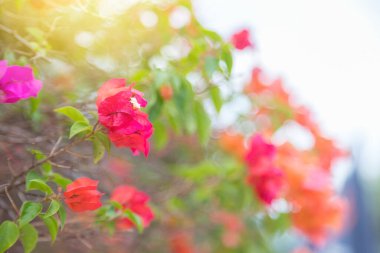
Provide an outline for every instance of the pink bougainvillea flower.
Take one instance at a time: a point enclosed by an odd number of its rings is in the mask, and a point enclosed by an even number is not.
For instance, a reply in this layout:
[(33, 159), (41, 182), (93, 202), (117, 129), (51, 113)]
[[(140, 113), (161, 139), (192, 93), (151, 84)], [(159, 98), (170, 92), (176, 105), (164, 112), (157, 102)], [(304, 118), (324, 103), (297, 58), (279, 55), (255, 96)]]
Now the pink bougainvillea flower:
[[(120, 203), (124, 209), (129, 209), (136, 214), (142, 219), (143, 225), (145, 227), (149, 226), (149, 225), (154, 218), (154, 214), (148, 205), (148, 202), (150, 198), (147, 194), (136, 189), (135, 187), (126, 185), (122, 185), (114, 189), (111, 196), (111, 200)], [(118, 228), (124, 230), (128, 230), (134, 227), (134, 225), (130, 219), (126, 218), (118, 219), (116, 223)]]
[(37, 96), (42, 87), (42, 81), (34, 79), (33, 72), (32, 68), (28, 67), (16, 66), (7, 66), (7, 61), (0, 61), (0, 103), (15, 103), (22, 99), (26, 99)]
[(275, 162), (274, 160), (276, 152), (276, 147), (273, 145), (265, 141), (263, 137), (259, 134), (256, 134), (251, 140), (250, 146), (248, 150), (245, 158), (248, 169), (247, 182), (252, 186), (260, 200), (261, 200), (266, 204), (271, 204), (272, 201), (278, 197), (284, 187), (284, 183), (283, 172), (276, 167), (275, 166)]
[(262, 135), (258, 134), (257, 134), (252, 137), (252, 138), (250, 142), (250, 146), (249, 149), (246, 154), (245, 159), (249, 167), (261, 166), (264, 163), (272, 163), (276, 152), (276, 149), (274, 145), (270, 143), (266, 142)]
[(118, 147), (129, 147), (136, 156), (139, 152), (143, 152), (146, 157), (149, 152), (149, 144), (148, 140), (153, 132), (153, 127), (148, 118), (148, 115), (140, 110), (141, 107), (145, 107), (147, 105), (147, 101), (143, 98), (143, 93), (133, 89), (132, 86), (125, 86), (126, 83), (124, 79), (111, 79), (102, 85), (102, 86), (98, 91), (98, 97), (96, 103), (98, 108), (99, 122), (108, 129), (110, 140)]
[(260, 200), (262, 200), (266, 204), (271, 204), (274, 199), (278, 198), (279, 194), (283, 188), (284, 184), (284, 180), (282, 171), (274, 167), (266, 168), (258, 173), (251, 169), (248, 175), (247, 180), (249, 184), (253, 186)]
[(242, 50), (248, 47), (252, 47), (253, 46), (250, 40), (250, 34), (248, 30), (246, 29), (244, 29), (232, 35), (231, 42), (237, 50)]
[(102, 195), (97, 189), (98, 181), (86, 177), (82, 177), (75, 180), (75, 181), (68, 185), (66, 190), (64, 194), (66, 204), (75, 212), (81, 212), (95, 210), (102, 206), (100, 199)]

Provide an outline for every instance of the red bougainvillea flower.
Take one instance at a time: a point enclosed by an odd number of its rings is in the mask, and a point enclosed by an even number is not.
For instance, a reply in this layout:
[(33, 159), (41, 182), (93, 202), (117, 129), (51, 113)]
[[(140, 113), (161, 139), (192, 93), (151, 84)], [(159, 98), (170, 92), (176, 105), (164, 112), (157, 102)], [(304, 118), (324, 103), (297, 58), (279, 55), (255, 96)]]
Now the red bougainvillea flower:
[(170, 237), (170, 245), (171, 253), (193, 253), (197, 252), (194, 246), (194, 244), (191, 235), (187, 233), (181, 231), (177, 231), (177, 232), (172, 234)]
[(248, 166), (248, 171), (247, 180), (249, 184), (253, 187), (257, 194), (259, 198), (266, 204), (271, 204), (272, 201), (278, 197), (284, 185), (283, 172), (277, 168), (274, 164), (274, 159), (276, 151), (276, 147), (273, 145), (265, 141), (263, 137), (259, 134), (256, 134), (251, 140), (250, 146), (245, 157), (246, 163)]
[(13, 103), (17, 102), (22, 99), (26, 99), (37, 96), (42, 87), (42, 81), (34, 79), (33, 72), (32, 68), (28, 67), (16, 66), (7, 66), (7, 61), (0, 61), (0, 103)]
[(125, 79), (111, 79), (102, 85), (102, 86), (98, 91), (98, 97), (96, 103), (98, 108), (99, 122), (108, 129), (110, 140), (118, 147), (129, 147), (135, 156), (142, 152), (147, 156), (149, 152), (149, 144), (148, 140), (153, 132), (153, 127), (148, 118), (148, 115), (140, 110), (141, 107), (145, 107), (147, 105), (147, 101), (143, 98), (143, 93), (131, 88), (133, 86), (126, 86)]
[(173, 96), (173, 88), (169, 85), (165, 85), (161, 86), (159, 90), (160, 94), (160, 96), (161, 96), (163, 100), (167, 101), (171, 99)]
[[(138, 190), (134, 187), (126, 185), (122, 185), (114, 189), (111, 196), (111, 200), (115, 201), (121, 204), (124, 209), (129, 209), (136, 214), (142, 219), (143, 225), (145, 227), (149, 226), (149, 225), (154, 218), (154, 214), (148, 205), (149, 197), (147, 194)], [(117, 228), (124, 230), (128, 230), (134, 227), (134, 225), (130, 219), (126, 218), (121, 219), (117, 220)]]
[(67, 188), (64, 194), (66, 204), (75, 212), (81, 212), (95, 210), (102, 206), (100, 199), (102, 195), (97, 189), (98, 181), (86, 177), (82, 177), (77, 179), (67, 186)]
[(237, 50), (242, 50), (248, 47), (252, 47), (253, 46), (250, 40), (250, 34), (248, 30), (246, 29), (244, 29), (232, 35), (231, 42)]

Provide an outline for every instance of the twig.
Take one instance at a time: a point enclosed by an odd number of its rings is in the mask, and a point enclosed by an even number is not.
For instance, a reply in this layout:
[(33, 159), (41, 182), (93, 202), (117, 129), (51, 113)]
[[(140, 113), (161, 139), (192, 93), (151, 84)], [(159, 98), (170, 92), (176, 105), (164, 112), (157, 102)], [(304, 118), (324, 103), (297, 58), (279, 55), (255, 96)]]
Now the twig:
[(55, 144), (52, 149), (49, 155), (50, 156), (55, 152), (59, 145), (62, 139), (62, 136), (60, 136)]
[(66, 152), (77, 157), (85, 159), (91, 158), (91, 155), (85, 155), (74, 152), (68, 149), (64, 152)]
[(57, 167), (61, 168), (70, 169), (73, 167), (71, 166), (63, 165), (50, 161), (49, 162), (50, 164)]
[(17, 215), (19, 215), (19, 211), (13, 200), (10, 195), (8, 191), (8, 185), (7, 187), (6, 185), (5, 190), (6, 195), (15, 211), (16, 211)]

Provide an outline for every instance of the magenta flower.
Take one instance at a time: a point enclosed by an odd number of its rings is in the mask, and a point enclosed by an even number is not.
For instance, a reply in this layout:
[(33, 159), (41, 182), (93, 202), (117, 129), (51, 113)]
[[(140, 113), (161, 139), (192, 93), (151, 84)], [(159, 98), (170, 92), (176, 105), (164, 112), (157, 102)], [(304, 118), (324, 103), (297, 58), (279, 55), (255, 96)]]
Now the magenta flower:
[(37, 96), (42, 87), (42, 81), (34, 79), (33, 72), (32, 68), (28, 67), (16, 66), (8, 66), (6, 61), (0, 61), (0, 103), (15, 103), (22, 99), (26, 99)]
[(245, 29), (242, 30), (232, 35), (231, 42), (234, 46), (235, 48), (239, 50), (243, 50), (248, 47), (253, 47), (253, 45), (251, 41), (250, 40), (250, 34), (249, 30)]

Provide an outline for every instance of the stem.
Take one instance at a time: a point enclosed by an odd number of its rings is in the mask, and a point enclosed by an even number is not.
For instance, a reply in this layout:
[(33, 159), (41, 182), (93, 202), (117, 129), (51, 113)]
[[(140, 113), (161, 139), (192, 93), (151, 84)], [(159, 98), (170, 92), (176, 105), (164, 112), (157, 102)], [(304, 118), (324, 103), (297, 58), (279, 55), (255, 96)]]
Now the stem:
[(25, 179), (20, 182), (16, 183), (17, 180), (26, 174), (33, 169), (34, 169), (43, 164), (49, 161), (62, 153), (67, 152), (67, 150), (91, 137), (96, 131), (96, 128), (98, 124), (95, 124), (93, 131), (87, 135), (68, 144), (57, 150), (59, 143), (61, 140), (61, 138), (59, 138), (49, 155), (44, 159), (40, 160), (27, 168), (27, 169), (12, 177), (12, 178), (9, 184), (5, 185), (5, 187), (4, 188), (0, 190), (0, 194), (5, 192), (16, 185), (18, 185), (22, 184), (25, 180)]
[(19, 217), (19, 211), (16, 205), (10, 195), (8, 191), (8, 187), (6, 186), (4, 189), (7, 197), (9, 200), (12, 206), (16, 212)]

